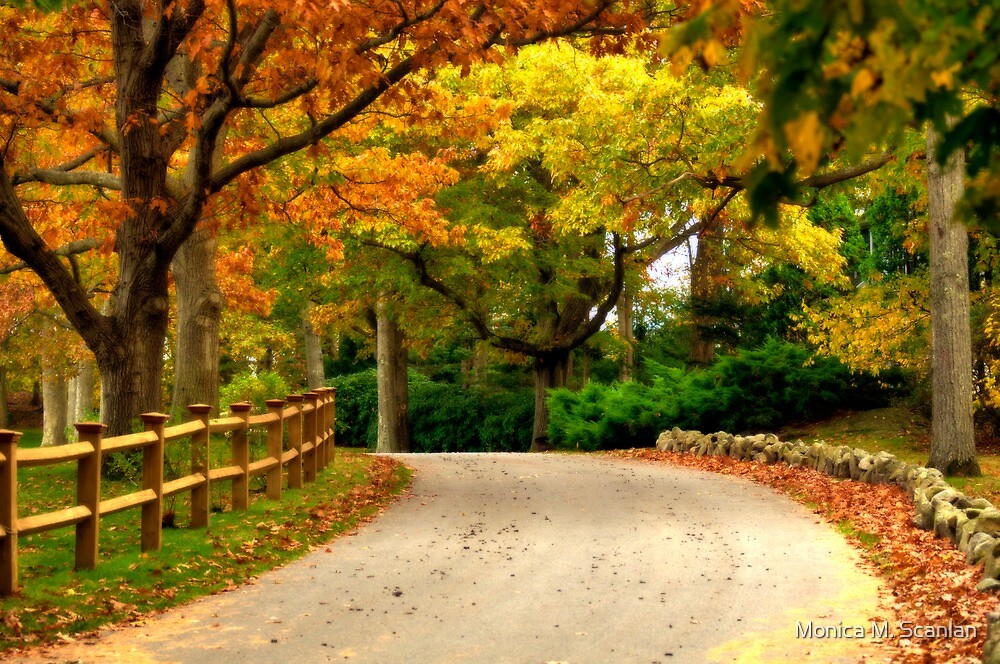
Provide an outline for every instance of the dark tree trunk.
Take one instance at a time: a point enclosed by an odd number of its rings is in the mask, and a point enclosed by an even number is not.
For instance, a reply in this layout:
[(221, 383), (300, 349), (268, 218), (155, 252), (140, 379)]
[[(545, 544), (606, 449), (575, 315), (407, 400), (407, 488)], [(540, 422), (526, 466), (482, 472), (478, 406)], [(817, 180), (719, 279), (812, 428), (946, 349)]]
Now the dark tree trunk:
[(387, 307), (384, 299), (380, 299), (376, 315), (376, 346), (378, 401), (378, 434), (376, 451), (382, 453), (395, 453), (410, 452), (410, 441), (408, 415), (407, 353), (403, 343), (403, 334)]
[(173, 396), (171, 406), (171, 415), (176, 419), (184, 418), (188, 415), (187, 406), (193, 404), (208, 404), (218, 411), (219, 377), (219, 342), (223, 297), (216, 278), (215, 265), (217, 238), (210, 230), (198, 230), (183, 244), (172, 262), (171, 269), (174, 278), (177, 300), (177, 322)]
[(631, 382), (634, 377), (636, 362), (636, 340), (634, 334), (634, 296), (628, 284), (624, 284), (616, 308), (618, 334), (625, 346), (625, 350), (620, 371), (620, 382)]
[(548, 432), (549, 422), (549, 412), (547, 404), (547, 390), (566, 386), (567, 370), (569, 351), (557, 351), (551, 354), (534, 358), (534, 388), (535, 398), (534, 421), (531, 448), (533, 452), (544, 451), (551, 449)]
[(939, 137), (930, 126), (927, 133), (928, 155), (928, 187), (930, 254), (930, 303), (932, 330), (932, 432), (929, 465), (949, 475), (979, 476), (981, 472), (976, 456), (973, 431), (973, 393), (968, 268), (968, 230), (960, 220), (955, 218), (956, 203), (963, 195), (964, 158), (957, 150), (942, 168), (933, 157)]
[(718, 284), (717, 279), (719, 246), (717, 238), (707, 231), (702, 231), (699, 236), (696, 256), (691, 271), (691, 317), (692, 321), (689, 363), (693, 366), (708, 366), (714, 359), (715, 342), (712, 338), (712, 328), (715, 322), (715, 318), (712, 312), (718, 297)]

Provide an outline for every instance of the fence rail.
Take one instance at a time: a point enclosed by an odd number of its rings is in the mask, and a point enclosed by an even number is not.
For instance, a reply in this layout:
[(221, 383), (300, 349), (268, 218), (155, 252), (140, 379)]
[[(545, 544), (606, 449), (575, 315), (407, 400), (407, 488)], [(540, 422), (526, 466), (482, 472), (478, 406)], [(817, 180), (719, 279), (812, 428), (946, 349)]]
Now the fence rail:
[[(75, 424), (80, 443), (33, 449), (17, 449), (21, 433), (0, 429), (0, 597), (14, 593), (18, 588), (18, 536), (75, 526), (75, 569), (92, 569), (97, 565), (101, 517), (134, 508), (141, 508), (140, 543), (142, 552), (161, 549), (164, 497), (191, 492), (191, 527), (208, 527), (210, 511), (210, 485), (221, 481), (231, 482), (233, 510), (244, 510), (248, 508), (250, 478), (264, 475), (267, 499), (280, 500), (283, 486), (282, 471), (287, 468), (287, 487), (298, 488), (311, 481), (335, 458), (335, 388), (320, 388), (311, 392), (267, 401), (267, 413), (252, 416), (250, 403), (231, 404), (231, 416), (209, 420), (210, 405), (190, 405), (191, 421), (166, 428), (167, 414), (151, 413), (141, 415), (146, 431), (104, 439), (105, 424), (89, 422)], [(26, 517), (18, 517), (18, 469), (72, 462), (77, 462), (77, 491), (76, 506)], [(104, 455), (127, 450), (143, 450), (141, 489), (126, 495), (101, 499), (101, 468)], [(165, 445), (189, 437), (191, 445), (191, 474), (164, 482)], [(211, 434), (230, 433), (232, 460), (229, 466), (210, 468)], [(266, 456), (251, 462), (249, 430), (266, 431)]]

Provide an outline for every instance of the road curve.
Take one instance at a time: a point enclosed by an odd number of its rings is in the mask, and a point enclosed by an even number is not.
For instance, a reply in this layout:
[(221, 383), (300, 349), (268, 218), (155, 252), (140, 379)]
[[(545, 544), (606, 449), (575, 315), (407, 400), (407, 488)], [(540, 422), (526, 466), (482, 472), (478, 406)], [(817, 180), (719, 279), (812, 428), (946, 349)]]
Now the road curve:
[(142, 625), (106, 632), (96, 642), (68, 644), (30, 661), (135, 662), (572, 662), (855, 662), (864, 654), (878, 657), (878, 645), (869, 639), (796, 638), (797, 624), (868, 626), (878, 613), (879, 584), (859, 567), (858, 555), (835, 533), (804, 508), (770, 490), (742, 480), (675, 467), (573, 455), (402, 455), (416, 471), (412, 490), (373, 523), (246, 587), (179, 607)]

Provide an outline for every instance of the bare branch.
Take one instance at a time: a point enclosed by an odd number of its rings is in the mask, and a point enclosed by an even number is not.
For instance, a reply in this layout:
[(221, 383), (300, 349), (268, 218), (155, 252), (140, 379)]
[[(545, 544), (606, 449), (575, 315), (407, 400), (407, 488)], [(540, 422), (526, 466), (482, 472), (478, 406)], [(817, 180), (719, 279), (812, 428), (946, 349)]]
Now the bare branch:
[(55, 169), (33, 169), (27, 173), (18, 175), (15, 184), (20, 184), (28, 182), (39, 182), (52, 185), (65, 186), (89, 186), (121, 191), (122, 185), (120, 179), (117, 175), (101, 171), (66, 171)]
[(25, 182), (36, 181), (41, 181), (33, 175), (40, 170), (50, 172), (66, 172), (73, 171), (108, 150), (106, 144), (94, 147), (75, 158), (62, 164), (45, 169), (34, 169), (26, 173), (16, 173), (12, 178), (13, 185), (16, 186)]
[[(77, 240), (66, 244), (52, 251), (55, 256), (68, 257), (87, 252), (101, 246), (101, 241), (95, 238), (86, 238), (88, 239)], [(28, 264), (22, 261), (8, 266), (0, 267), (0, 274), (8, 274), (29, 268)]]

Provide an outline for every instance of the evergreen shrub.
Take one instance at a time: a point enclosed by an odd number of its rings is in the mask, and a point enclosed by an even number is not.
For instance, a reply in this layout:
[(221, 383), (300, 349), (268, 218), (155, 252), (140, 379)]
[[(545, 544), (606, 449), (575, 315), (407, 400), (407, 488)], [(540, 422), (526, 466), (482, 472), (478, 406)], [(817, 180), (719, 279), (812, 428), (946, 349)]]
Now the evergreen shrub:
[[(464, 388), (455, 384), (432, 381), (413, 370), (409, 374), (409, 411), (412, 452), (496, 452), (525, 451), (529, 448), (532, 429), (534, 399), (532, 390), (492, 392), (476, 388)], [(333, 379), (329, 384), (338, 388), (336, 433), (338, 444), (374, 450), (377, 442), (377, 382), (375, 370), (369, 370)]]
[(708, 368), (689, 372), (655, 365), (650, 368), (655, 377), (650, 386), (636, 383), (594, 384), (577, 393), (562, 389), (552, 391), (550, 398), (550, 439), (556, 446), (593, 450), (650, 445), (660, 431), (674, 427), (712, 432), (721, 430), (736, 433), (774, 430), (787, 423), (821, 418), (841, 409), (863, 409), (885, 406), (899, 386), (887, 386), (868, 375), (852, 373), (849, 368), (834, 358), (813, 356), (804, 347), (772, 339), (759, 348), (724, 357)]

